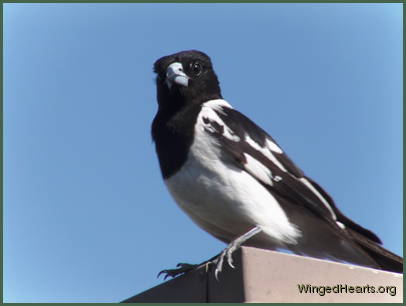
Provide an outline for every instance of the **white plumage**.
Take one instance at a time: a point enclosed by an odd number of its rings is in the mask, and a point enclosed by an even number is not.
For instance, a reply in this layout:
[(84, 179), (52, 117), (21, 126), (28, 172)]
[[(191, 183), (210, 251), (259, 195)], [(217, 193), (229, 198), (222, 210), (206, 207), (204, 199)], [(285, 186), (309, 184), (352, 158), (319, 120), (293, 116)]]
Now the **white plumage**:
[(220, 149), (216, 143), (216, 139), (209, 134), (205, 128), (203, 117), (208, 117), (211, 121), (215, 121), (224, 126), (224, 135), (232, 140), (233, 138), (232, 132), (212, 110), (221, 107), (230, 107), (228, 103), (223, 100), (213, 100), (203, 104), (203, 108), (198, 117), (195, 127), (195, 136), (189, 152), (187, 161), (177, 173), (164, 181), (172, 195), (181, 208), (191, 217), (193, 221), (206, 231), (224, 241), (231, 241), (241, 234), (241, 229), (248, 229), (258, 226), (277, 247), (283, 247), (285, 243), (294, 244), (300, 235), (300, 231), (289, 221), (285, 213), (271, 193), (256, 180), (249, 172), (259, 173), (264, 180), (271, 183), (271, 172), (252, 157), (247, 159), (247, 166), (248, 172), (222, 162)]

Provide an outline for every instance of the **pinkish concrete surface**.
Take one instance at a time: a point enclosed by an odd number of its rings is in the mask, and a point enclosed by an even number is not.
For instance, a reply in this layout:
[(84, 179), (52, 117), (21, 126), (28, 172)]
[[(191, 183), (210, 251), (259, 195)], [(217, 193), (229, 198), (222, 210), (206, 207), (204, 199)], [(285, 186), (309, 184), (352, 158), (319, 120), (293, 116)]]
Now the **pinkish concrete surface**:
[[(403, 275), (367, 268), (294, 255), (281, 253), (249, 247), (243, 247), (233, 255), (236, 269), (232, 269), (227, 265), (217, 281), (212, 270), (207, 273), (203, 270), (190, 272), (183, 276), (173, 279), (130, 298), (122, 302), (245, 302), (304, 302), (308, 303), (319, 302), (351, 302), (372, 303), (390, 302), (399, 303), (403, 301)], [(297, 286), (301, 284), (314, 292), (300, 293)], [(371, 292), (378, 289), (386, 291), (384, 293)], [(365, 293), (356, 293), (361, 290)], [(340, 289), (341, 293), (335, 293)]]

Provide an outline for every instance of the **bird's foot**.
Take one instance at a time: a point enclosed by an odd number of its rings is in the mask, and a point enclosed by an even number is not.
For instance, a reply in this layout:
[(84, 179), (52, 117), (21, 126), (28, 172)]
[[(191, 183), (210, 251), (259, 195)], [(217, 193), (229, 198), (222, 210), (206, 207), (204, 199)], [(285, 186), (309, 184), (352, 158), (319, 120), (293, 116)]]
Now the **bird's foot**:
[(175, 269), (169, 269), (163, 270), (159, 272), (158, 277), (162, 274), (164, 275), (164, 280), (169, 277), (173, 277), (174, 278), (180, 275), (182, 275), (192, 270), (202, 270), (203, 267), (207, 273), (211, 265), (215, 265), (215, 277), (218, 281), (218, 276), (220, 272), (222, 272), (224, 260), (226, 259), (229, 266), (234, 269), (233, 261), (232, 256), (233, 252), (237, 250), (244, 242), (261, 231), (260, 227), (255, 227), (248, 232), (242, 235), (236, 239), (231, 242), (220, 254), (200, 264), (195, 264), (179, 263)]
[(218, 276), (221, 271), (222, 273), (223, 264), (225, 257), (227, 260), (227, 262), (230, 267), (234, 269), (235, 267), (233, 264), (232, 253), (236, 250), (246, 241), (253, 236), (257, 234), (262, 231), (260, 227), (255, 227), (249, 231), (241, 236), (232, 241), (223, 251), (217, 258), (212, 261), (216, 264), (215, 275), (215, 277), (218, 281)]
[(162, 275), (164, 275), (164, 280), (165, 280), (169, 277), (175, 278), (176, 277), (180, 275), (182, 275), (190, 271), (199, 267), (199, 265), (193, 264), (183, 263), (179, 263), (178, 265), (177, 263), (177, 268), (173, 269), (166, 269), (159, 272), (157, 276), (158, 278)]
[(229, 266), (234, 269), (235, 267), (233, 264), (233, 260), (232, 255), (235, 250), (237, 250), (240, 245), (235, 241), (234, 241), (229, 244), (227, 248), (226, 248), (218, 255), (216, 259), (209, 263), (215, 264), (216, 268), (215, 269), (215, 277), (218, 281), (218, 276), (220, 272), (222, 272), (224, 261), (224, 259), (226, 259)]

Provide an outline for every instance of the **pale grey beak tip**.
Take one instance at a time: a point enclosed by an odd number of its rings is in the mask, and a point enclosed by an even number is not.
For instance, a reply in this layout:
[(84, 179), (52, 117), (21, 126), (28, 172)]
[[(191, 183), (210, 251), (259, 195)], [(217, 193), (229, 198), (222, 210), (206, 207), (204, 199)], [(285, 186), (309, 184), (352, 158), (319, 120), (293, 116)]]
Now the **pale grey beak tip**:
[(177, 84), (186, 87), (188, 86), (189, 77), (184, 73), (182, 64), (177, 62), (175, 62), (168, 66), (166, 73), (166, 83), (169, 89), (171, 89), (174, 84)]

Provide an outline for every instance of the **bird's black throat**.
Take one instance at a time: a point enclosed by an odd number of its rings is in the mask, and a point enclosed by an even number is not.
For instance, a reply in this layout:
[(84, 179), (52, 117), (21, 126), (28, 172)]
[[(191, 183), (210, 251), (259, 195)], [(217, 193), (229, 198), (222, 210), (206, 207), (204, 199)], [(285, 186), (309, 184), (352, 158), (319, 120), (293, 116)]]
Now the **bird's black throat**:
[(152, 136), (156, 146), (156, 149), (162, 174), (164, 179), (168, 178), (180, 169), (187, 159), (188, 152), (194, 137), (194, 126), (201, 108), (201, 106), (197, 104), (193, 104), (181, 107), (178, 111), (168, 110), (159, 110), (154, 119), (152, 125)]
[(158, 111), (152, 123), (152, 137), (155, 143), (161, 170), (163, 177), (167, 178), (179, 170), (186, 161), (189, 149), (193, 142), (194, 136), (194, 128), (202, 104), (210, 100), (221, 99), (221, 94), (217, 94), (207, 95), (195, 100), (189, 99), (182, 96), (174, 95), (166, 95), (160, 98), (158, 89), (158, 98), (166, 99), (164, 102), (160, 101)]

